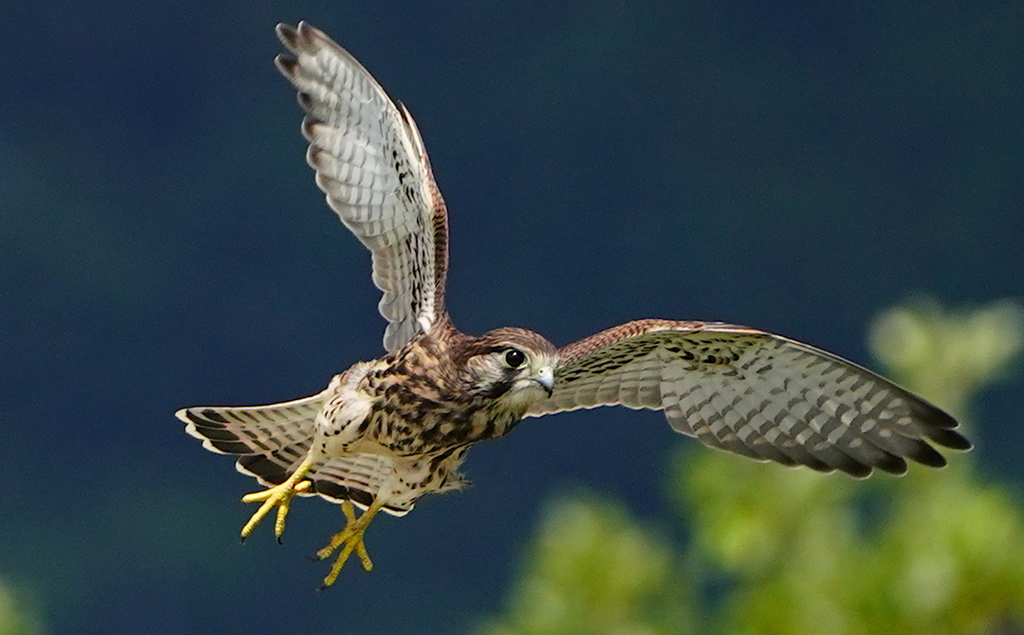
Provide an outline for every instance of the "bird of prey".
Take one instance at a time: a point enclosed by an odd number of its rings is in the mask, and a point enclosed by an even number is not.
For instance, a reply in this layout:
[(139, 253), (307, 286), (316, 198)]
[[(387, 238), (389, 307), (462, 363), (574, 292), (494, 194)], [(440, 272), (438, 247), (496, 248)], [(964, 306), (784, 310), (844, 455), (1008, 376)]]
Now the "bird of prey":
[(963, 451), (970, 448), (951, 415), (866, 369), (812, 346), (753, 328), (718, 322), (647, 319), (622, 324), (558, 349), (534, 331), (505, 327), (475, 337), (456, 330), (444, 304), (449, 249), (446, 207), (436, 185), (421, 136), (407, 108), (391, 100), (371, 75), (347, 52), (319, 30), (301, 21), (297, 27), (279, 24), (276, 31), (287, 52), (276, 57), (276, 66), (295, 87), (305, 116), (300, 127), (309, 144), (307, 159), (331, 208), (372, 254), (372, 279), (383, 293), (378, 309), (387, 321), (381, 358), (356, 364), (333, 378), (321, 393), (295, 401), (255, 407), (192, 407), (176, 414), (209, 451), (238, 456), (237, 470), (255, 477), (266, 489), (243, 497), (244, 502), (263, 502), (240, 532), (244, 539), (276, 507), (275, 535), (280, 539), (293, 496), (317, 496), (341, 505), (348, 524), (316, 555), (323, 560), (338, 552), (324, 585), (331, 586), (353, 551), (368, 571), (372, 567), (362, 536), (378, 511), (406, 515), (420, 497), (465, 486), (459, 467), (473, 443), (504, 436), (524, 418), (609, 405), (662, 411), (671, 427), (712, 447), (754, 459), (864, 477), (876, 469), (899, 475), (907, 470), (907, 459), (938, 468), (947, 462), (929, 443)]

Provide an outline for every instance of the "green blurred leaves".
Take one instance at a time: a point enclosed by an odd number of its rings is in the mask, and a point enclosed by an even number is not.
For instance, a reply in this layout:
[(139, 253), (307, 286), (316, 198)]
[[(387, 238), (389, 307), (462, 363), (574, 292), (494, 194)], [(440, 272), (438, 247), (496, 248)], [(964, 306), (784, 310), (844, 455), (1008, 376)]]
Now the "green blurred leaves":
[(896, 379), (960, 417), (967, 415), (967, 406), (970, 400), (986, 386), (1001, 378), (1019, 357), (1024, 345), (1024, 307), (1014, 301), (1004, 300), (973, 310), (945, 311), (933, 300), (921, 298), (911, 304), (883, 311), (875, 320), (869, 333), (869, 343), (873, 353)]
[[(631, 518), (622, 505), (590, 495), (566, 498), (549, 507), (504, 615), (480, 627), (485, 635), (529, 635), (686, 632), (796, 634), (822, 632), (836, 635), (893, 632), (928, 635), (1004, 632), (1024, 628), (1024, 507), (1018, 495), (980, 477), (973, 466), (978, 453), (951, 456), (951, 466), (939, 472), (915, 466), (904, 479), (880, 477), (866, 481), (760, 464), (684, 443), (675, 462), (669, 492), (692, 533), (685, 549), (673, 546), (660, 533)], [(976, 394), (1008, 372), (1024, 348), (1024, 310), (1015, 302), (1003, 301), (973, 310), (947, 311), (929, 299), (882, 312), (871, 329), (871, 347), (894, 379), (963, 418)]]
[(28, 635), (40, 632), (38, 625), (25, 606), (20, 597), (0, 583), (0, 635)]
[(507, 614), (488, 623), (480, 630), (489, 635), (552, 635), (557, 634), (650, 635), (677, 632), (680, 624), (686, 623), (689, 601), (682, 591), (683, 587), (675, 583), (677, 560), (667, 540), (657, 532), (636, 523), (620, 505), (591, 496), (581, 495), (556, 501), (550, 504), (524, 567), (522, 576), (513, 591)]

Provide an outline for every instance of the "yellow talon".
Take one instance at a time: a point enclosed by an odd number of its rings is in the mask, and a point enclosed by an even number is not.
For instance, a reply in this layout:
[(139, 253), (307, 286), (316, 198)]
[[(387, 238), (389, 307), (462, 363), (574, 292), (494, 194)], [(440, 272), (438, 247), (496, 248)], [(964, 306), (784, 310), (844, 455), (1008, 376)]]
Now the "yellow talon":
[(357, 553), (365, 570), (370, 571), (373, 566), (366, 549), (364, 542), (364, 534), (368, 525), (374, 516), (383, 507), (383, 500), (375, 500), (371, 505), (360, 517), (356, 517), (354, 507), (350, 501), (346, 501), (340, 505), (347, 520), (345, 528), (339, 533), (334, 535), (327, 546), (317, 552), (316, 557), (321, 560), (328, 559), (339, 547), (343, 547), (335, 560), (329, 573), (324, 579), (323, 588), (331, 586), (336, 580), (343, 566), (353, 551)]
[(289, 477), (285, 482), (262, 491), (248, 494), (242, 497), (243, 503), (264, 502), (261, 506), (252, 516), (241, 530), (241, 537), (243, 541), (276, 505), (278, 509), (274, 532), (279, 542), (284, 531), (286, 519), (292, 498), (297, 494), (307, 491), (313, 485), (309, 480), (302, 480), (316, 462), (307, 457)]

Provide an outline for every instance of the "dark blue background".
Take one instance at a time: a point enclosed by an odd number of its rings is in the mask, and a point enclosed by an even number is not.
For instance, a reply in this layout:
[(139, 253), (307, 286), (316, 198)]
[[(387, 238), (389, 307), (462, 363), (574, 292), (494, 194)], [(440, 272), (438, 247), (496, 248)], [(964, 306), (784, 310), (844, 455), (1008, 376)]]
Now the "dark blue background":
[[(925, 291), (952, 305), (973, 304), (1024, 293), (1024, 4), (1015, 0), (864, 3), (850, 1), (542, 2), (134, 2), (44, 2), (6, 7), (0, 81), (0, 577), (27, 590), (52, 633), (454, 633), (498, 606), (545, 498), (576, 483), (621, 497), (641, 516), (669, 518), (662, 482), (669, 453), (681, 440), (653, 413), (605, 410), (527, 422), (506, 439), (474, 449), (467, 464), (473, 490), (426, 500), (407, 518), (375, 520), (367, 538), (377, 569), (368, 575), (352, 564), (330, 592), (314, 592), (327, 568), (304, 560), (342, 525), (338, 509), (310, 499), (296, 504), (283, 548), (265, 526), (242, 548), (236, 534), (252, 510), (238, 502), (255, 485), (186, 435), (171, 413), (186, 405), (268, 403), (312, 394), (349, 364), (378, 356), (383, 327), (365, 253), (324, 204), (305, 162), (294, 93), (273, 67), (275, 22), (309, 20), (352, 51), (417, 118), (452, 217), (450, 309), (459, 328), (475, 334), (504, 324), (533, 328), (560, 345), (631, 318), (654, 317), (728, 320), (777, 331), (866, 363), (865, 326), (879, 309)], [(987, 396), (974, 416), (985, 471), (1002, 480), (1024, 479), (1019, 411), (1024, 391), (1019, 373)]]

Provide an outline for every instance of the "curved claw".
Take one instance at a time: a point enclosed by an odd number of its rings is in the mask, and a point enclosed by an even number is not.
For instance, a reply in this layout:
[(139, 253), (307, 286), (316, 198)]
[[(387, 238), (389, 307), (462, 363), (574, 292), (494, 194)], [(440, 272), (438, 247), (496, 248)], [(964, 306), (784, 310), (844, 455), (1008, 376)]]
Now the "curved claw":
[(367, 527), (374, 516), (383, 506), (383, 500), (375, 500), (371, 505), (360, 517), (356, 517), (354, 507), (350, 501), (345, 501), (341, 507), (347, 521), (345, 528), (339, 533), (334, 535), (327, 546), (317, 552), (316, 559), (323, 560), (331, 556), (337, 549), (342, 548), (332, 565), (331, 570), (324, 580), (321, 590), (325, 589), (333, 584), (339, 575), (342, 568), (353, 551), (358, 555), (365, 570), (370, 571), (373, 566), (364, 543), (364, 535)]
[(303, 479), (316, 462), (308, 456), (289, 477), (285, 482), (262, 491), (248, 494), (242, 497), (243, 503), (264, 502), (261, 506), (250, 518), (241, 531), (242, 542), (268, 514), (274, 507), (278, 508), (275, 524), (275, 535), (280, 543), (291, 501), (295, 495), (309, 490), (313, 483)]

